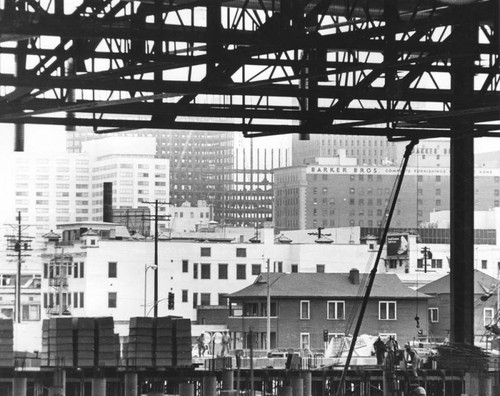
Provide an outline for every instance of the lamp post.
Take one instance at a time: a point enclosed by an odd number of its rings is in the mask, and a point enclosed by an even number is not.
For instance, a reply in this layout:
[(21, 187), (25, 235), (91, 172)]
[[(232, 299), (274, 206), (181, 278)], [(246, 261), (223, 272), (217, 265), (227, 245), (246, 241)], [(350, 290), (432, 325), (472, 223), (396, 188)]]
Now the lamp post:
[(150, 269), (154, 269), (152, 270), (156, 271), (158, 267), (157, 265), (149, 265), (145, 264), (144, 273), (144, 317), (146, 317), (146, 309), (147, 289), (147, 271)]

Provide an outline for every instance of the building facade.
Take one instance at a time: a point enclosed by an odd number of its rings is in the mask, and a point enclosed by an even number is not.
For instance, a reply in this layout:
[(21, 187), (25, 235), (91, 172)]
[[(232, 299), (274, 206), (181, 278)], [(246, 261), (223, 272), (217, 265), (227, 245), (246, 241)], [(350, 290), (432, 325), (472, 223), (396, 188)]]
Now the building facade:
[[(498, 322), (500, 318), (498, 315), (498, 289), (500, 285), (498, 278), (492, 277), (481, 271), (476, 269), (474, 273), (474, 336), (475, 344), (485, 346), (499, 335), (490, 326), (495, 325), (498, 332)], [(420, 288), (419, 291), (433, 297), (429, 302), (428, 311), (429, 333), (432, 338), (438, 341), (442, 341), (449, 340), (451, 323), (450, 310), (451, 305), (450, 282), (450, 276), (446, 275)]]
[[(274, 195), (274, 217), (276, 228), (280, 230), (305, 229), (321, 227), (355, 226), (366, 227), (382, 227), (389, 207), (390, 198), (400, 169), (393, 166), (356, 166), (348, 158), (341, 157), (335, 160), (323, 158), (310, 165), (305, 165), (275, 170)], [(414, 229), (429, 221), (430, 212), (450, 209), (450, 175), (449, 168), (416, 166), (407, 168), (392, 221), (392, 227)], [(500, 168), (476, 168), (476, 178), (475, 182), (476, 194), (475, 209), (484, 211), (500, 206)]]
[[(0, 219), (2, 225), (14, 223), (17, 216), (21, 213), (23, 226), (27, 227), (25, 232), (39, 241), (41, 237), (60, 223), (69, 222), (103, 221), (103, 182), (112, 182), (112, 206), (117, 209), (151, 207), (147, 202), (158, 200), (168, 202), (169, 192), (169, 164), (167, 160), (155, 158), (155, 140), (151, 138), (123, 138), (119, 139), (111, 137), (97, 141), (83, 143), (83, 153), (74, 154), (58, 153), (50, 155), (18, 152), (2, 155), (0, 161), (4, 193), (0, 198), (2, 209)], [(165, 206), (162, 213), (167, 214)]]
[[(368, 280), (368, 274), (360, 274), (358, 269), (353, 269), (348, 273), (294, 273), (290, 274), (278, 273), (260, 275), (252, 285), (230, 295), (231, 312), (229, 320), (229, 329), (241, 343), (239, 347), (246, 348), (252, 343), (258, 348), (266, 349), (267, 339), (267, 295), (270, 300), (270, 324), (271, 348), (291, 348), (303, 350), (307, 346), (314, 350), (323, 350), (326, 342), (333, 338), (351, 334), (357, 321), (357, 314), (364, 295), (364, 289)], [(391, 335), (401, 342), (426, 336), (427, 326), (426, 314), (428, 296), (404, 286), (395, 274), (378, 274), (375, 279), (360, 330), (360, 334), (387, 337)], [(420, 317), (419, 328), (415, 325), (414, 316)], [(327, 333), (329, 338), (324, 340)]]

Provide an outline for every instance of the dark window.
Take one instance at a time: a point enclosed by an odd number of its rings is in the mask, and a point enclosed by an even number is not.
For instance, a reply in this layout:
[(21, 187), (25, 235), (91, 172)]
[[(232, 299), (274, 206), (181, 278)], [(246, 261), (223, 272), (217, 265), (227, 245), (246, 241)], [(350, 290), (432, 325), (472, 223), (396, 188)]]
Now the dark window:
[(487, 269), (487, 260), (481, 260), (482, 269)]
[(188, 267), (189, 261), (187, 260), (182, 260), (182, 271), (183, 273), (187, 273), (188, 271)]
[(188, 302), (188, 290), (182, 290), (182, 302)]
[(74, 265), (74, 272), (73, 274), (74, 278), (78, 278), (78, 262), (75, 262)]
[(244, 264), (237, 264), (237, 270), (236, 279), (246, 279), (246, 265)]
[(237, 248), (236, 251), (236, 257), (246, 257), (246, 248)]
[(274, 272), (283, 272), (283, 262), (280, 261), (276, 262), (275, 260), (274, 265)]
[(197, 263), (193, 263), (193, 277), (194, 279), (198, 279), (198, 265)]
[(252, 264), (252, 275), (259, 275), (261, 272), (261, 265), (259, 264)]
[(228, 279), (228, 264), (219, 264), (218, 267), (218, 278), (221, 279)]
[(111, 278), (117, 278), (117, 262), (108, 262), (108, 277)]
[(84, 308), (84, 293), (82, 292), (79, 293), (80, 308)]
[(323, 264), (317, 264), (316, 267), (316, 272), (319, 273), (325, 273), (325, 265)]
[(207, 247), (202, 247), (200, 253), (201, 257), (211, 257), (211, 248)]
[(44, 266), (43, 269), (43, 277), (45, 280), (48, 276), (48, 263), (44, 263), (43, 266)]
[(291, 267), (291, 272), (293, 273), (297, 273), (298, 271), (298, 264), (292, 264)]
[(226, 306), (228, 305), (228, 301), (227, 294), (223, 293), (219, 293), (218, 296), (218, 305), (221, 306)]
[(48, 308), (48, 297), (47, 293), (43, 293), (43, 308)]
[(209, 306), (210, 304), (210, 293), (200, 293), (200, 302), (202, 306)]
[(196, 308), (198, 305), (198, 295), (197, 293), (193, 293), (193, 308)]
[[(75, 292), (73, 294), (73, 299), (74, 307), (77, 308), (79, 307), (78, 300), (78, 294), (79, 293)], [(52, 307), (53, 306), (52, 295), (51, 293), (50, 295), (50, 307)]]
[(117, 306), (117, 293), (115, 292), (109, 292), (108, 295), (108, 307), (111, 308), (116, 308)]
[(205, 263), (201, 263), (203, 264), (200, 264), (201, 268), (201, 279), (210, 279), (210, 264)]
[(80, 262), (80, 264), (79, 268), (80, 272), (79, 276), (80, 278), (84, 278), (84, 262)]

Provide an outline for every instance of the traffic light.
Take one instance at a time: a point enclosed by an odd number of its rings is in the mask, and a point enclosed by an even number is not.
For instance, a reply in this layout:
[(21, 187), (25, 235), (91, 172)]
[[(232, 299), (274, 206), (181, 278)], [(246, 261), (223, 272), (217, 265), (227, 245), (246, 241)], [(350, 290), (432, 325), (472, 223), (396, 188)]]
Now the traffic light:
[(174, 300), (175, 296), (173, 292), (169, 292), (168, 295), (168, 308), (169, 310), (173, 310), (174, 308)]
[(324, 342), (328, 342), (329, 340), (329, 335), (328, 330), (323, 330), (323, 338)]

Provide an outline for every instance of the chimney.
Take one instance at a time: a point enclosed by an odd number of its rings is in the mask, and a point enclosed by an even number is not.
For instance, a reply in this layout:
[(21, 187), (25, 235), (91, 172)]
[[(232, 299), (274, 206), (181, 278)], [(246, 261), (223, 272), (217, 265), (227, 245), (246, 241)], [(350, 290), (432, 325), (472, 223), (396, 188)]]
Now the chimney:
[(359, 284), (360, 277), (359, 270), (355, 268), (352, 268), (349, 273), (349, 280), (350, 280), (352, 284)]
[(103, 185), (103, 221), (106, 222), (113, 222), (113, 218), (112, 197), (112, 188), (113, 184), (110, 182), (104, 182)]

